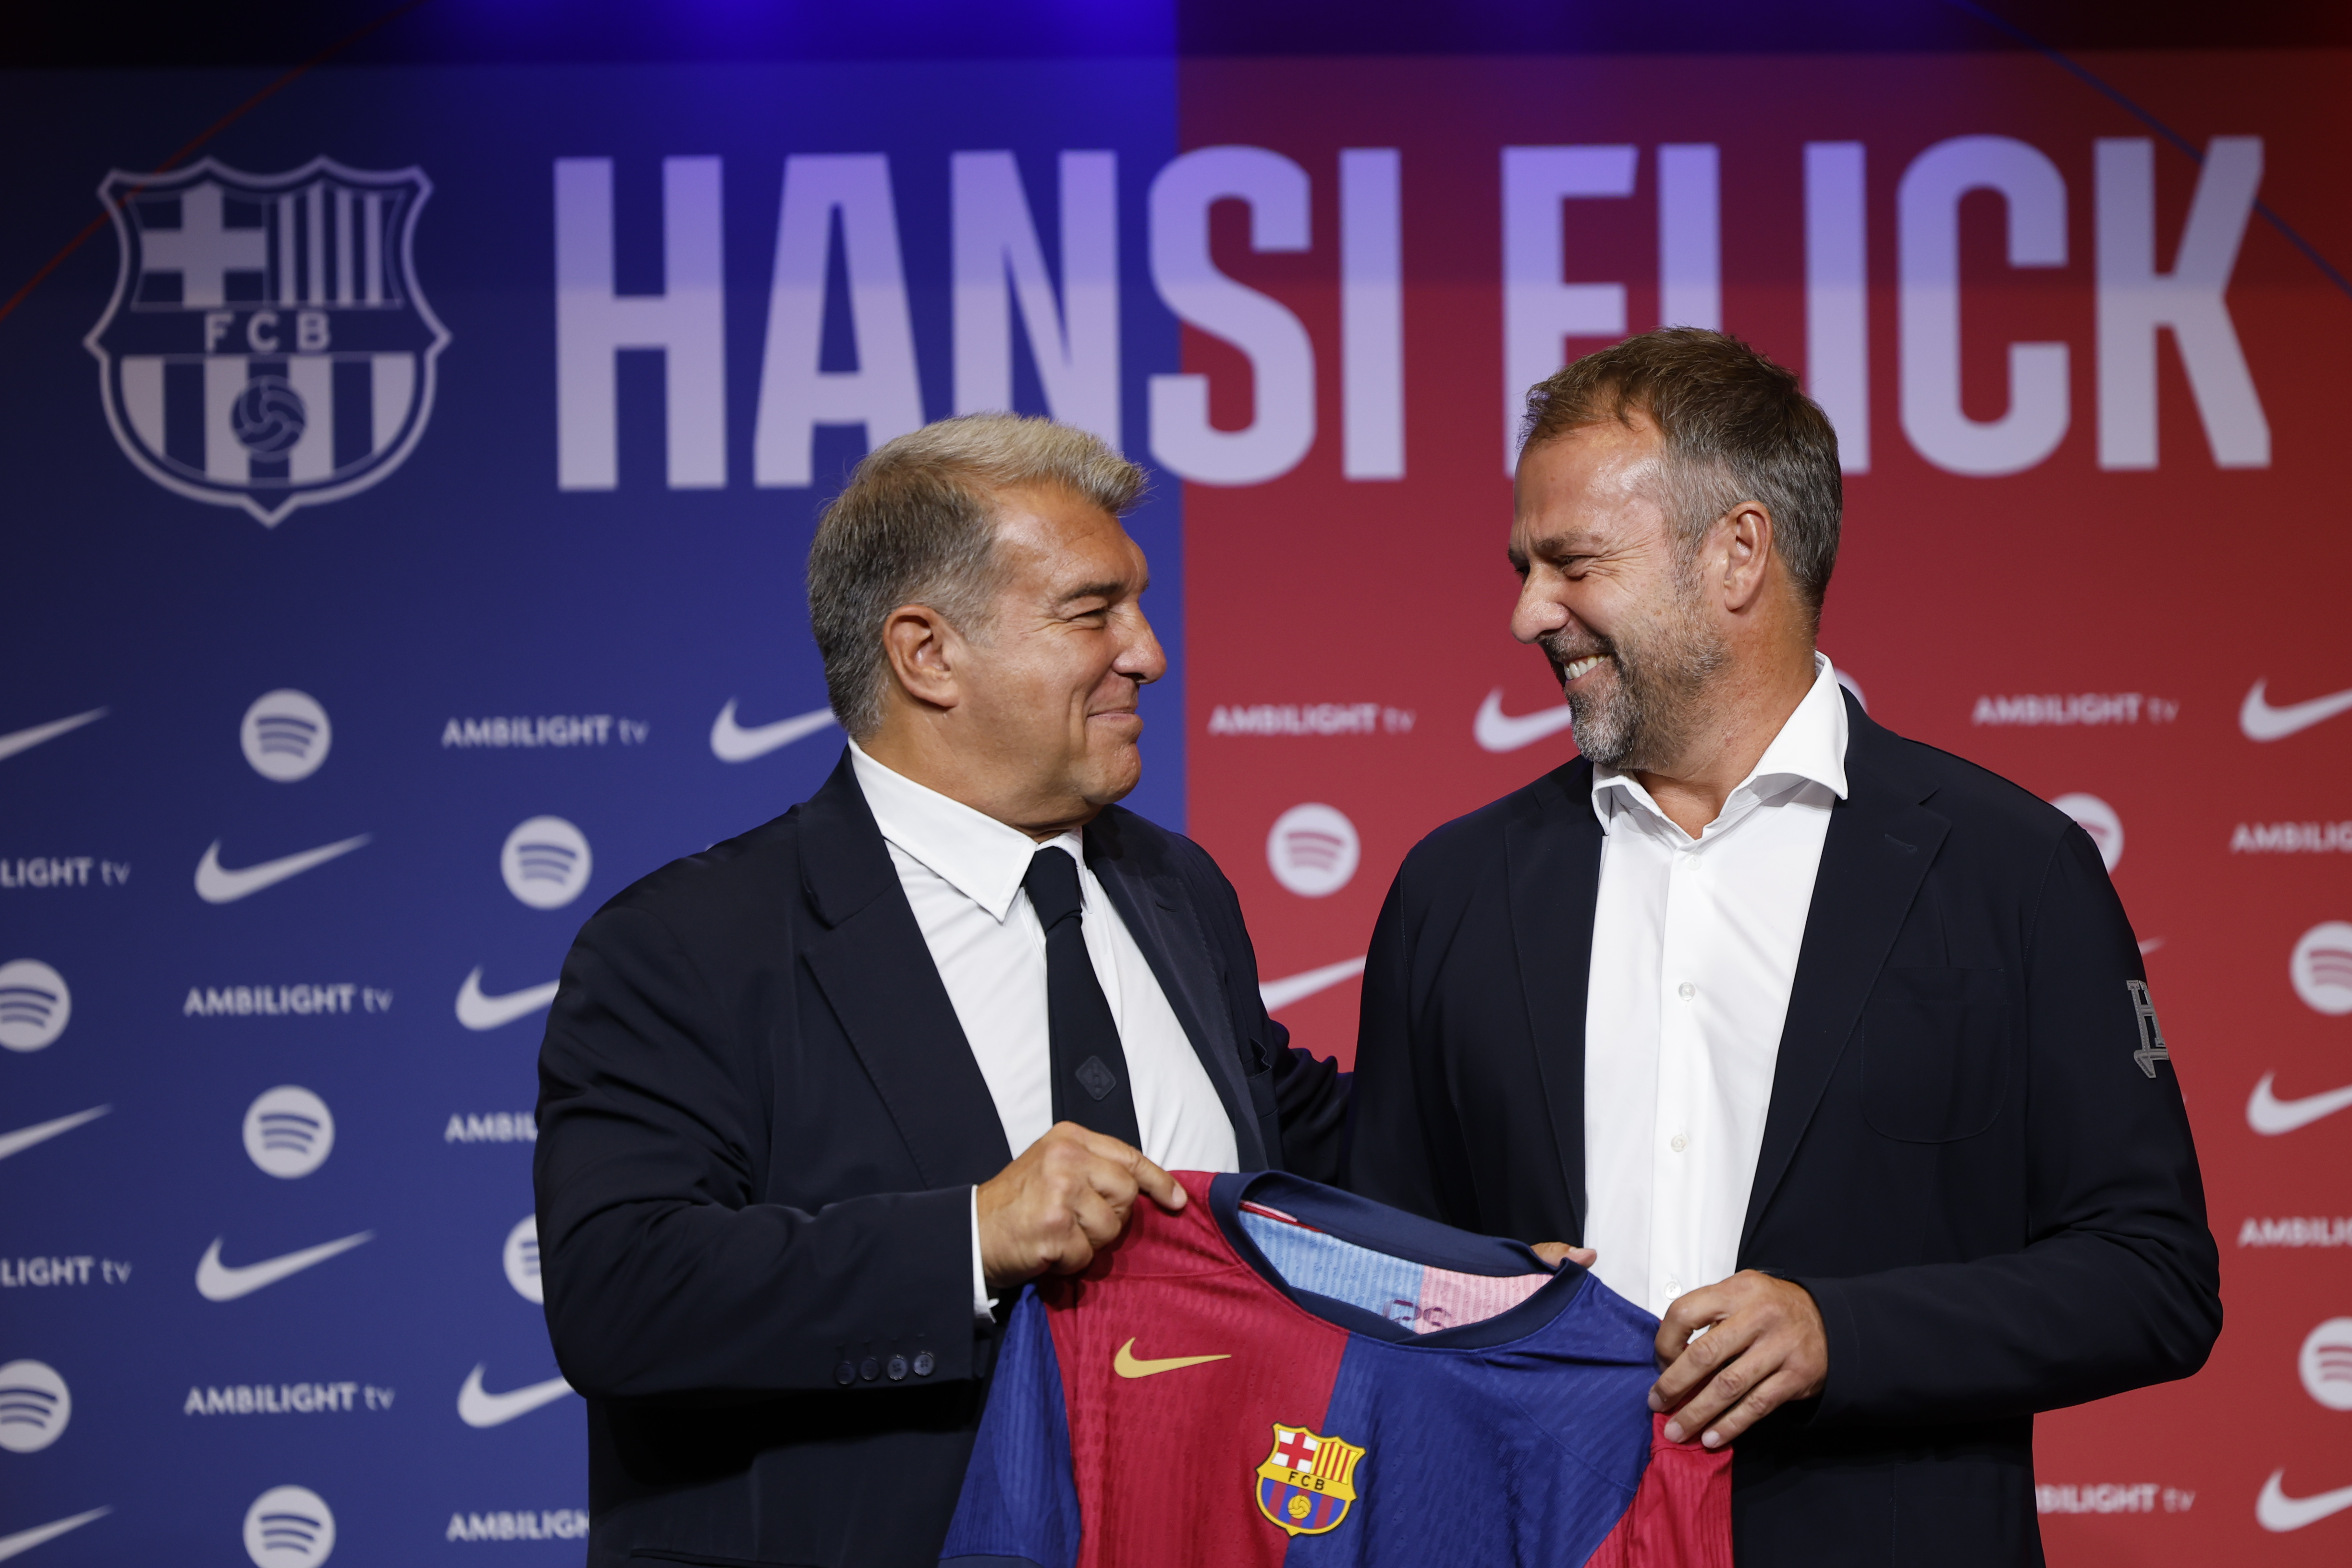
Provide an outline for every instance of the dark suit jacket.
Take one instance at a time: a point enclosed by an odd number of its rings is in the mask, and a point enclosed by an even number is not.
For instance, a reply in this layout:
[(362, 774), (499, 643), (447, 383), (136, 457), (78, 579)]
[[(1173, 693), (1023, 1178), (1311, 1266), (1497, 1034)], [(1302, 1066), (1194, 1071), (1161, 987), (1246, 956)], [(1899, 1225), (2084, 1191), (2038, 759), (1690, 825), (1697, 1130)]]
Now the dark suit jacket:
[[(562, 1373), (588, 1398), (592, 1562), (922, 1565), (934, 1562), (960, 1489), (994, 1349), (992, 1324), (973, 1322), (970, 1193), (1012, 1158), (989, 1093), (845, 756), (814, 797), (765, 826), (664, 868), (620, 894), (586, 923), (566, 962), (542, 1050), (535, 1178), (547, 1319)], [(1293, 1052), (1261, 1003), (1254, 955), (1232, 890), (1203, 850), (1130, 813), (1112, 809), (1087, 830), (1087, 859), (1151, 965), (1233, 1119), (1241, 1164), (1335, 1176), (1344, 1091), (1334, 1068)]]
[[(1849, 700), (1848, 797), (1832, 811), (1786, 1020), (1738, 1262), (1797, 1279), (1816, 1298), (1827, 1330), (1830, 1370), (1822, 1396), (1778, 1413), (1737, 1445), (1735, 1546), (1741, 1568), (1795, 1564), (1982, 1565), (2040, 1562), (2031, 1454), (2032, 1414), (2195, 1372), (2219, 1332), (2218, 1262), (2182, 1101), (2168, 1061), (2149, 1055), (2129, 982), (2145, 979), (2134, 936), (2089, 838), (2061, 814), (1992, 773), (1882, 729)], [(1583, 1034), (1602, 833), (1591, 804), (1591, 766), (1580, 760), (1430, 836), (1407, 857), (1380, 917), (1364, 979), (1349, 1184), (1360, 1193), (1463, 1227), (1531, 1241), (1581, 1239), (1585, 1221)]]

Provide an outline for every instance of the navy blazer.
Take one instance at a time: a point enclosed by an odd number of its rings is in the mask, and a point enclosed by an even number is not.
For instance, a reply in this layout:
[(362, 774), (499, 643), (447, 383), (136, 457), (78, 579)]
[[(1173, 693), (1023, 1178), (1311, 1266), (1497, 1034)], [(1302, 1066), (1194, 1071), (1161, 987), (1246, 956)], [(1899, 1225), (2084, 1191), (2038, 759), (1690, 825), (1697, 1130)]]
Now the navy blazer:
[[(993, 1324), (973, 1321), (970, 1193), (1012, 1159), (994, 1106), (845, 755), (816, 795), (774, 822), (654, 872), (591, 918), (567, 958), (542, 1048), (534, 1174), (548, 1324), (562, 1373), (588, 1399), (592, 1563), (930, 1564), (959, 1493), (994, 1350)], [(1345, 1090), (1335, 1068), (1294, 1051), (1262, 1004), (1254, 956), (1233, 890), (1203, 850), (1130, 813), (1113, 808), (1086, 830), (1087, 858), (1150, 964), (1232, 1119), (1242, 1168), (1285, 1167), (1328, 1181), (1336, 1175)]]
[[(2131, 985), (2146, 979), (2134, 935), (2090, 839), (2055, 809), (1976, 765), (1888, 732), (1849, 699), (1848, 797), (1833, 808), (1801, 948), (1737, 1262), (1799, 1280), (1818, 1301), (1828, 1336), (1829, 1376), (1822, 1396), (1775, 1414), (1737, 1445), (1734, 1539), (1740, 1566), (2040, 1563), (2031, 1453), (2032, 1414), (2189, 1374), (2201, 1365), (2221, 1327), (2217, 1255), (2177, 1079)], [(1531, 1241), (1581, 1240), (1586, 1212), (1583, 1087), (1587, 989), (1603, 835), (1591, 802), (1592, 767), (1580, 759), (1427, 837), (1406, 858), (1381, 914), (1365, 973), (1348, 1181), (1357, 1192), (1465, 1228)]]

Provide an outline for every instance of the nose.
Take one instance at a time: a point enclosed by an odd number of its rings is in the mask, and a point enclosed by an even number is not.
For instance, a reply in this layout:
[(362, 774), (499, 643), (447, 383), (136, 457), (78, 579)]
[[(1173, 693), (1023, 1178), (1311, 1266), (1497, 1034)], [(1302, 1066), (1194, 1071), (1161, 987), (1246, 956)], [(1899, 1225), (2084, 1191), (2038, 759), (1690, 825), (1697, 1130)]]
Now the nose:
[(1168, 660), (1147, 617), (1138, 605), (1132, 612), (1130, 629), (1113, 668), (1116, 672), (1137, 681), (1139, 685), (1155, 682), (1167, 673)]
[(1546, 635), (1564, 628), (1571, 618), (1566, 607), (1549, 595), (1549, 587), (1541, 572), (1533, 569), (1524, 581), (1510, 619), (1510, 629), (1515, 639), (1524, 644), (1530, 643)]

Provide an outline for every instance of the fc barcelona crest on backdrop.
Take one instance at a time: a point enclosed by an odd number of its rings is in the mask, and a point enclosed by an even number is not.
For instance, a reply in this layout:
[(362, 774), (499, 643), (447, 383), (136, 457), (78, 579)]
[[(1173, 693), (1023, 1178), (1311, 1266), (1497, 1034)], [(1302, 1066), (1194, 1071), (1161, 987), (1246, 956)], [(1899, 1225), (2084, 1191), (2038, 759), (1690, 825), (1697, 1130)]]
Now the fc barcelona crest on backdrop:
[(84, 342), (100, 362), (103, 405), (116, 438), (134, 464), (162, 486), (194, 500), (243, 507), (272, 527), (296, 507), (338, 500), (379, 482), (402, 463), (420, 438), (433, 405), (435, 361), (450, 337), (422, 297), (412, 264), (412, 234), (432, 185), (420, 169), (362, 172), (322, 157), (279, 175), (247, 175), (210, 159), (163, 175), (112, 172), (98, 190), (121, 244), (117, 288), (104, 316)]
[(1367, 1450), (1340, 1439), (1276, 1423), (1272, 1451), (1256, 1470), (1255, 1502), (1263, 1515), (1291, 1536), (1327, 1533), (1343, 1521), (1357, 1496), (1353, 1484), (1354, 1468)]

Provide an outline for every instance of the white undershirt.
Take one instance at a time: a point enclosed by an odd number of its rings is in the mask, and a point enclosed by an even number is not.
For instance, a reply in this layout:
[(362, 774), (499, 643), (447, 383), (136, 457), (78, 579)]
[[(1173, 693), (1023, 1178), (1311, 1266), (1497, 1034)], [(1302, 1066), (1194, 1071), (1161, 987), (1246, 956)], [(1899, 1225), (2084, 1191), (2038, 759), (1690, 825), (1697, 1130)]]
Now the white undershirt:
[[(1033, 858), (1043, 847), (1026, 834), (906, 777), (872, 759), (850, 742), (853, 772), (879, 829), (1015, 1158), (1053, 1124), (1045, 934), (1022, 886)], [(1231, 1173), (1239, 1167), (1235, 1136), (1223, 1102), (1144, 955), (1085, 860), (1081, 837), (1074, 831), (1048, 842), (1077, 860), (1085, 942), (1126, 1057), (1143, 1153), (1164, 1168)], [(972, 1230), (975, 1310), (989, 1310), (980, 1257), (975, 1189)]]
[(1732, 1274), (1759, 1156), (1780, 1043), (1832, 808), (1845, 794), (1846, 714), (1831, 661), (1816, 653), (1814, 683), (1752, 770), (1696, 840), (1667, 818), (1639, 783), (1610, 767), (1595, 766), (1592, 803), (1605, 834), (1595, 912), (1586, 1024), (1584, 1126), (1589, 1209), (1583, 1241), (1599, 1252), (1594, 1272), (1615, 1292), (1661, 1316), (1675, 1296)]

